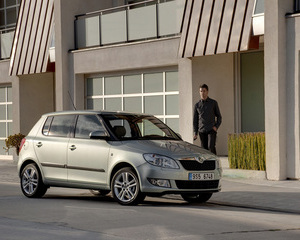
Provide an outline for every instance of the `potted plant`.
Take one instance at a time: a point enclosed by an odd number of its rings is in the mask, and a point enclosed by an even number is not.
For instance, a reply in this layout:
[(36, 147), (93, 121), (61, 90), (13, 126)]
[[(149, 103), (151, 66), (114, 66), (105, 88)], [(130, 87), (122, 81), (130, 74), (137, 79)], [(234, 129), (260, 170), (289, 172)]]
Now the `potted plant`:
[(5, 148), (7, 152), (10, 148), (16, 148), (16, 153), (18, 157), (19, 153), (19, 149), (22, 139), (26, 136), (20, 133), (19, 133), (17, 134), (16, 134), (8, 136), (8, 137), (5, 141), (6, 148)]

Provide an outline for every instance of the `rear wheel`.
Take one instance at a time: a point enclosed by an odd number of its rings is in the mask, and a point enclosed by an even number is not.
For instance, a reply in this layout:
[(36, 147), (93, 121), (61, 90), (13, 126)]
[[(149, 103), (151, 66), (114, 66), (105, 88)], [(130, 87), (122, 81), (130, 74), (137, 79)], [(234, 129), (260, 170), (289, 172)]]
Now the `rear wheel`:
[(207, 201), (211, 198), (212, 194), (213, 193), (205, 193), (195, 194), (191, 194), (185, 193), (187, 194), (181, 194), (182, 198), (186, 201), (190, 203), (203, 203)]
[(119, 202), (120, 204), (125, 205), (135, 205), (143, 201), (146, 195), (140, 192), (140, 187), (138, 177), (137, 177), (135, 172), (129, 167), (125, 167), (116, 172), (112, 179), (111, 186), (112, 194), (115, 200)]
[(21, 188), (23, 193), (26, 197), (33, 198), (37, 198), (41, 197), (45, 194), (47, 190), (47, 186), (44, 185), (40, 172), (36, 164), (29, 164), (27, 165), (26, 165), (21, 174), (21, 180), (20, 178)]

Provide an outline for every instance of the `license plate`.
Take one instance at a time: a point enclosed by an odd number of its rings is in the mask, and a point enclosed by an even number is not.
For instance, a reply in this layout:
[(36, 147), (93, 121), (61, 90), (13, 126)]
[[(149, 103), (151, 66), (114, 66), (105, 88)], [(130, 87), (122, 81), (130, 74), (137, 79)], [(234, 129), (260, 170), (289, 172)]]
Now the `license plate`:
[(189, 173), (189, 180), (213, 180), (214, 178), (214, 173)]

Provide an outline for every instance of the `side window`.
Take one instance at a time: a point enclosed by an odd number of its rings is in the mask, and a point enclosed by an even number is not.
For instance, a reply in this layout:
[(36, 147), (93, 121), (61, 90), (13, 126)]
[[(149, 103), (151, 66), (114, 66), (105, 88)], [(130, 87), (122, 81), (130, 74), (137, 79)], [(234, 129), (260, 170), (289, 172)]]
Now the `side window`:
[(68, 137), (68, 136), (72, 129), (73, 128), (75, 115), (60, 115), (58, 116), (54, 116), (51, 124), (50, 129), (48, 133), (49, 136)]
[(105, 130), (104, 126), (101, 123), (96, 115), (79, 115), (78, 118), (76, 126), (75, 137), (76, 138), (80, 138), (89, 139), (89, 134), (94, 131)]
[(49, 133), (50, 126), (53, 119), (53, 117), (48, 117), (43, 127), (42, 133), (44, 134), (42, 135), (48, 135)]
[[(115, 135), (119, 138), (133, 137), (132, 136), (131, 129), (130, 125), (128, 121), (124, 119), (113, 119), (115, 120), (110, 120), (110, 123), (113, 131)], [(120, 132), (121, 126), (123, 129), (121, 134)]]

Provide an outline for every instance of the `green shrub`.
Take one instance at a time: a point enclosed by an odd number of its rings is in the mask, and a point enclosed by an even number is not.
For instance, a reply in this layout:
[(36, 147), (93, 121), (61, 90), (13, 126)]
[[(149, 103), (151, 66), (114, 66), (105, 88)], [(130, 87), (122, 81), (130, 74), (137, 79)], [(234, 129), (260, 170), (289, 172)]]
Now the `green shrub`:
[(7, 151), (11, 148), (16, 148), (16, 152), (18, 156), (19, 152), (19, 149), (22, 139), (26, 136), (20, 133), (18, 134), (12, 135), (8, 136), (8, 137), (5, 141), (6, 148), (3, 148)]
[(256, 133), (252, 133), (230, 134), (228, 136), (228, 157), (230, 168), (235, 169), (259, 170), (265, 171), (266, 167), (265, 166), (265, 133), (260, 132)]

